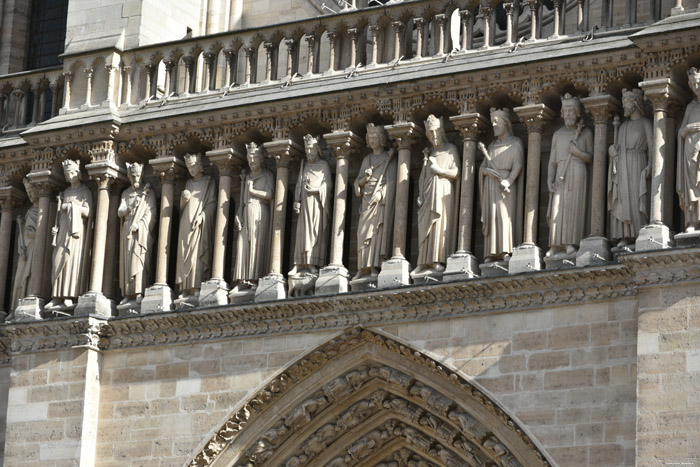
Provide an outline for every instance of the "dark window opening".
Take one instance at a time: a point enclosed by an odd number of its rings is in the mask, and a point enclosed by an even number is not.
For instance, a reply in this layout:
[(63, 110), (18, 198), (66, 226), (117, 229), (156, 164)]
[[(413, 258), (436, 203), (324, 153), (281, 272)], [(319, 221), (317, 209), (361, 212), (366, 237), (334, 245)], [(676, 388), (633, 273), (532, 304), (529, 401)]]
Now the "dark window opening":
[(32, 0), (32, 6), (30, 32), (27, 55), (27, 66), (28, 70), (60, 65), (59, 55), (64, 51), (65, 43), (68, 3), (69, 0)]

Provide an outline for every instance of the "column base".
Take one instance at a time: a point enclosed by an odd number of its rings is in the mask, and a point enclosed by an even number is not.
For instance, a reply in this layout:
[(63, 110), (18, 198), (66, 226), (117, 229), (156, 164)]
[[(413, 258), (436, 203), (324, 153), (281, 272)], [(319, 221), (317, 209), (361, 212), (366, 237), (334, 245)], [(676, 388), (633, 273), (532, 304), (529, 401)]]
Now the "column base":
[(30, 296), (22, 299), (20, 299), (18, 306), (14, 312), (14, 316), (12, 320), (13, 323), (29, 322), (42, 320), (41, 312), (47, 301), (39, 297), (34, 297)]
[(255, 292), (255, 302), (278, 300), (287, 298), (286, 281), (282, 274), (269, 274), (259, 280), (258, 286)]
[(350, 280), (350, 287), (353, 292), (362, 291), (367, 291), (376, 290), (378, 281), (378, 275), (373, 276), (370, 274), (357, 279)]
[(538, 271), (543, 269), (543, 255), (541, 250), (536, 244), (522, 244), (514, 249), (510, 260), (508, 263), (508, 274), (514, 274), (526, 272)]
[(492, 262), (484, 263), (480, 264), (479, 267), (482, 277), (492, 277), (505, 275), (509, 274), (509, 261), (490, 261)]
[(700, 246), (700, 231), (694, 231), (692, 232), (675, 234), (674, 238), (675, 244), (679, 247), (695, 247)]
[(321, 269), (315, 285), (315, 295), (331, 295), (348, 292), (348, 284), (349, 272), (344, 266), (329, 265)]
[(319, 276), (318, 274), (304, 273), (288, 277), (288, 293), (290, 297), (310, 296), (314, 296), (315, 285)]
[(146, 289), (144, 297), (141, 303), (141, 314), (145, 314), (171, 311), (173, 302), (172, 292), (169, 286), (165, 284), (157, 284)]
[(226, 281), (219, 279), (213, 279), (202, 283), (199, 296), (199, 306), (217, 306), (229, 304), (228, 297), (229, 288)]
[(250, 303), (254, 301), (255, 297), (255, 293), (257, 289), (257, 285), (251, 285), (249, 286), (242, 283), (238, 283), (228, 294), (228, 298), (231, 304), (241, 304)]
[(662, 224), (650, 224), (641, 228), (635, 243), (635, 252), (643, 251), (665, 249), (674, 246), (670, 229), (666, 226)]
[(177, 298), (173, 302), (173, 308), (177, 311), (187, 311), (196, 308), (199, 304), (200, 294), (198, 290), (195, 294)]
[(106, 297), (102, 293), (96, 292), (88, 292), (78, 298), (78, 301), (74, 311), (74, 316), (94, 316), (104, 318), (108, 318), (116, 315), (115, 303)]
[(545, 256), (544, 260), (545, 264), (545, 268), (548, 270), (563, 269), (567, 269), (576, 267), (576, 258), (579, 250), (568, 254), (565, 252), (560, 252), (555, 254), (551, 256)]
[(121, 303), (116, 306), (117, 311), (117, 315), (121, 317), (126, 316), (131, 316), (135, 315), (140, 314), (141, 308), (141, 301), (135, 300), (137, 299), (133, 299), (121, 304)]
[(410, 264), (406, 259), (399, 257), (394, 257), (382, 263), (382, 267), (377, 279), (377, 287), (381, 289), (384, 288), (393, 288), (411, 284), (410, 283)]
[(479, 268), (478, 262), (475, 256), (469, 253), (454, 253), (447, 258), (446, 268), (443, 274), (446, 280), (459, 280), (475, 278), (479, 276), (481, 272)]
[(671, 10), (671, 16), (675, 16), (681, 14), (685, 11), (685, 8), (681, 6), (682, 7), (673, 7)]
[(582, 239), (576, 258), (576, 266), (585, 266), (604, 265), (612, 260), (611, 246), (609, 241), (606, 237), (593, 236)]

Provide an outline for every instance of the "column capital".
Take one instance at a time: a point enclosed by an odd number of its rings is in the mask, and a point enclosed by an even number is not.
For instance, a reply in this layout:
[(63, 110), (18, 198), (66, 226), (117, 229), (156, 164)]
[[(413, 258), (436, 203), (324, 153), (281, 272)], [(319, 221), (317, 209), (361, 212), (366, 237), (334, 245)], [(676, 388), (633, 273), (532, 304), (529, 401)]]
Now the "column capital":
[(51, 170), (32, 171), (26, 176), (31, 180), (32, 184), (38, 188), (40, 197), (52, 197), (61, 191), (66, 184), (65, 179), (61, 177)]
[(459, 131), (465, 141), (470, 140), (476, 141), (478, 134), (486, 130), (490, 125), (489, 120), (481, 114), (477, 113), (469, 113), (450, 117), (450, 120)]
[(322, 136), (332, 150), (336, 157), (336, 159), (348, 159), (353, 152), (364, 145), (364, 140), (354, 133), (350, 131), (338, 131), (340, 132), (327, 133)]
[(311, 46), (312, 44), (313, 46), (316, 41), (316, 36), (314, 35), (307, 35), (305, 38), (305, 41)]
[(226, 60), (230, 60), (234, 57), (236, 56), (236, 51), (232, 49), (224, 49), (223, 52), (223, 54)]
[(267, 41), (263, 43), (263, 47), (265, 48), (267, 53), (269, 54), (271, 53), (277, 48), (278, 44), (268, 41)]
[(202, 54), (205, 64), (210, 64), (213, 60), (215, 58), (215, 54), (211, 52), (205, 52)]
[(160, 177), (162, 182), (167, 182), (174, 183), (176, 179), (186, 173), (186, 167), (183, 161), (180, 160), (173, 156), (168, 156), (155, 159), (149, 161), (149, 163)]
[(590, 97), (582, 98), (581, 102), (586, 110), (588, 112), (593, 116), (594, 124), (606, 124), (614, 114), (618, 114), (620, 112), (621, 106), (620, 102), (612, 96), (608, 95), (599, 95)]
[(103, 161), (86, 165), (85, 167), (91, 179), (97, 183), (98, 189), (108, 189), (113, 181), (119, 179), (126, 180), (126, 172), (115, 163), (111, 161)]
[(687, 101), (688, 96), (686, 92), (669, 78), (661, 78), (663, 79), (649, 80), (640, 82), (639, 86), (644, 92), (645, 96), (652, 104), (654, 111), (667, 111), (671, 101), (676, 101), (683, 102)]
[(395, 32), (400, 32), (404, 31), (406, 26), (404, 22), (400, 21), (393, 21), (391, 24), (394, 29)]
[(224, 148), (222, 149), (218, 149), (207, 151), (205, 154), (210, 161), (218, 170), (220, 175), (232, 175), (233, 169), (236, 167), (242, 167), (245, 163), (246, 159), (246, 155), (233, 148)]
[(544, 104), (532, 104), (518, 107), (513, 109), (523, 123), (526, 125), (528, 132), (542, 132), (545, 125), (554, 119), (556, 115), (555, 112)]
[(0, 188), (0, 208), (3, 211), (7, 210), (11, 211), (15, 208), (20, 206), (26, 202), (27, 197), (23, 191), (19, 189), (12, 186), (5, 186)]
[(416, 141), (420, 137), (424, 137), (425, 133), (424, 130), (413, 122), (403, 122), (390, 125), (384, 127), (391, 139), (395, 140), (399, 149), (409, 149)]
[[(424, 24), (426, 20), (423, 17), (419, 16), (413, 18), (413, 24), (419, 26)], [(468, 10), (463, 10), (465, 11), (469, 14)], [(462, 13), (461, 11), (460, 13)]]
[(437, 22), (441, 25), (445, 24), (447, 20), (447, 16), (444, 14), (438, 14), (434, 17)]
[(358, 29), (356, 28), (351, 28), (346, 31), (346, 32), (348, 36), (352, 39), (356, 39), (359, 33)]
[(275, 160), (275, 164), (277, 168), (288, 168), (292, 160), (293, 159), (300, 156), (305, 152), (301, 146), (290, 139), (282, 139), (280, 140), (275, 140), (264, 143), (263, 146), (270, 156)]

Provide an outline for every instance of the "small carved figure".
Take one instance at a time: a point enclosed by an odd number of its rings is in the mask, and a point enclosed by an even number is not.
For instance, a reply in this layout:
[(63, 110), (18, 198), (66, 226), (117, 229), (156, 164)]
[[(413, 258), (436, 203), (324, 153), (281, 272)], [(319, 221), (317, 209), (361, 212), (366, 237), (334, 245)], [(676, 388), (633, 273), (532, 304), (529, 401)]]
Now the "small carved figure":
[(421, 408), (401, 398), (392, 395), (390, 398), (384, 401), (383, 406), (384, 408), (395, 411), (397, 414), (402, 415), (405, 420), (412, 423), (419, 423), (420, 418), (423, 411)]
[(157, 212), (155, 194), (149, 183), (143, 184), (143, 165), (138, 163), (131, 164), (126, 163), (127, 173), (131, 186), (122, 193), (120, 205), (118, 209), (118, 216), (122, 219), (120, 245), (120, 285), (123, 297), (122, 305), (132, 301), (140, 302), (145, 288), (149, 285), (149, 270), (153, 239), (152, 232), (154, 228)]
[(473, 417), (467, 413), (456, 410), (451, 410), (448, 415), (448, 419), (460, 425), (462, 429), (463, 433), (478, 441), (480, 441), (489, 431), (479, 422)]
[(581, 107), (579, 99), (567, 93), (561, 100), (562, 104), (561, 113), (565, 125), (553, 134), (548, 170), (549, 206), (547, 217), (550, 228), (550, 248), (546, 256), (555, 259), (574, 256), (583, 237), (588, 203), (587, 191), (588, 185), (587, 166), (592, 163), (593, 137), (592, 131), (584, 125), (581, 115)]
[(428, 406), (439, 413), (444, 414), (453, 403), (451, 399), (428, 387), (421, 383), (417, 383), (410, 389), (410, 395), (419, 397), (425, 401)]
[(374, 377), (378, 377), (389, 383), (403, 388), (407, 388), (413, 378), (399, 371), (389, 367), (375, 367), (370, 370), (370, 376)]
[(417, 266), (410, 274), (414, 277), (444, 272), (447, 257), (454, 250), (456, 235), (455, 223), (457, 218), (458, 198), (458, 182), (460, 157), (456, 146), (446, 140), (443, 121), (431, 114), (425, 122), (426, 135), (432, 147), (425, 150), (423, 166), (419, 180), (418, 211), (418, 220), (419, 250)]
[(362, 199), (362, 203), (357, 231), (358, 238), (357, 242), (358, 248), (357, 258), (358, 264), (358, 271), (353, 280), (359, 279), (367, 276), (376, 277), (383, 261), (390, 257), (394, 211), (394, 201), (396, 181), (396, 162), (395, 157), (396, 149), (388, 146), (388, 137), (384, 128), (370, 123), (367, 127), (366, 143), (373, 151), (364, 157), (358, 175), (354, 183), (355, 196)]
[(480, 141), (478, 146), (484, 157), (479, 173), (481, 208), (482, 232), (484, 236), (484, 250), (485, 262), (506, 260), (519, 240), (521, 223), (518, 215), (522, 211), (523, 199), (520, 178), (524, 160), (524, 149), (521, 139), (513, 135), (512, 127), (507, 109), (499, 109), (491, 108), (491, 118), (495, 139), (487, 148)]
[(209, 176), (203, 174), (201, 155), (197, 154), (186, 154), (184, 159), (191, 178), (187, 180), (185, 188), (182, 192), (180, 202), (181, 216), (179, 230), (177, 254), (176, 277), (175, 281), (179, 289), (181, 298), (198, 294), (201, 283), (209, 278), (212, 260), (212, 239), (215, 213), (217, 201), (216, 182)]
[(241, 173), (241, 198), (235, 217), (235, 227), (239, 232), (236, 249), (236, 255), (233, 279), (237, 284), (235, 290), (254, 287), (257, 283), (258, 279), (268, 273), (270, 265), (269, 247), (270, 243), (272, 204), (274, 193), (275, 176), (263, 166), (263, 149), (254, 143), (247, 144), (247, 158), (250, 169), (250, 174)]
[(302, 449), (305, 455), (312, 458), (322, 452), (327, 446), (330, 440), (331, 440), (335, 437), (336, 433), (335, 425), (331, 424), (327, 424), (318, 430), (306, 441), (302, 447)]
[(622, 101), (624, 114), (627, 118), (616, 131), (613, 145), (609, 147), (608, 192), (608, 207), (611, 216), (610, 233), (612, 239), (618, 242), (617, 247), (621, 248), (633, 243), (641, 227), (647, 224), (649, 219), (649, 181), (651, 174), (651, 165), (653, 145), (653, 126), (650, 120), (644, 117), (644, 103), (642, 91), (637, 89), (629, 91), (625, 89), (622, 93)]
[(680, 205), (685, 217), (684, 225), (686, 233), (693, 232), (700, 227), (700, 70), (691, 68), (687, 71), (689, 86), (695, 97), (687, 106), (678, 134), (677, 179), (677, 192), (679, 196)]
[(28, 286), (31, 275), (31, 267), (34, 256), (35, 238), (38, 225), (39, 213), (38, 203), (39, 201), (39, 191), (37, 186), (33, 184), (29, 178), (25, 177), (23, 181), (24, 186), (31, 205), (25, 215), (18, 217), (17, 221), (19, 229), (19, 234), (17, 238), (17, 246), (18, 252), (17, 267), (12, 292), (12, 301), (11, 309), (14, 310), (18, 305), (20, 300), (26, 297), (28, 293)]
[(66, 180), (70, 185), (58, 197), (56, 220), (56, 225), (52, 230), (54, 248), (52, 262), (52, 300), (45, 307), (45, 311), (60, 311), (72, 306), (79, 295), (87, 288), (89, 239), (89, 232), (90, 220), (93, 213), (92, 194), (90, 190), (80, 179), (80, 166), (79, 162), (68, 159), (63, 162), (63, 168)]
[(305, 425), (310, 422), (315, 413), (317, 412), (327, 405), (327, 400), (323, 396), (319, 397), (313, 397), (304, 401), (298, 406), (293, 411), (289, 416), (285, 418), (285, 423), (287, 427), (293, 430)]
[(305, 143), (306, 161), (302, 163), (295, 192), (294, 211), (299, 214), (297, 222), (294, 261), (294, 266), (289, 276), (307, 273), (314, 275), (318, 274), (318, 269), (325, 265), (332, 200), (332, 181), (330, 169), (328, 163), (321, 158), (322, 154), (318, 139), (307, 134), (304, 138)]

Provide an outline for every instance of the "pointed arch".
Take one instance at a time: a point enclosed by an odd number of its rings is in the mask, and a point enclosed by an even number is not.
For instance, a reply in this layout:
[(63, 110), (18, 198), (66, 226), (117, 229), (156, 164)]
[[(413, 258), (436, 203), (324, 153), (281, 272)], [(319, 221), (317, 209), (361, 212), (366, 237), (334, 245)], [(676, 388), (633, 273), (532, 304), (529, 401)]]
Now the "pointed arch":
[(423, 458), (429, 465), (462, 466), (490, 465), (507, 466), (547, 466), (551, 463), (522, 427), (483, 391), (457, 373), (418, 351), (376, 331), (358, 327), (349, 330), (312, 351), (289, 366), (232, 414), (193, 458), (190, 466), (234, 466), (371, 465), (406, 458)]

